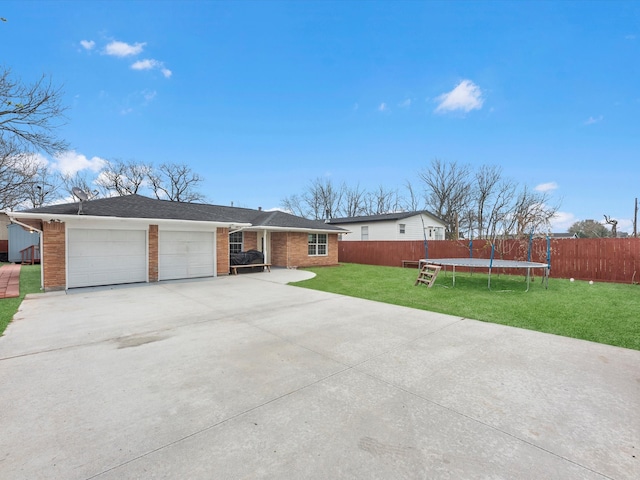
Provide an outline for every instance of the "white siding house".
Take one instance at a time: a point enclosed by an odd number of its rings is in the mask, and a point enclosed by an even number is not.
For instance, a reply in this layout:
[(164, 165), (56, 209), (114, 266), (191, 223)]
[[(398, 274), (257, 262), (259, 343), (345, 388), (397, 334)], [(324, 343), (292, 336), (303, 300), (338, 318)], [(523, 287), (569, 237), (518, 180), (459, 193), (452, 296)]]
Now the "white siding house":
[(418, 211), (416, 212), (404, 212), (367, 216), (343, 218), (334, 218), (327, 221), (331, 224), (349, 230), (350, 233), (341, 235), (341, 240), (345, 241), (378, 240), (425, 240), (445, 240), (445, 224), (441, 219), (426, 211)]

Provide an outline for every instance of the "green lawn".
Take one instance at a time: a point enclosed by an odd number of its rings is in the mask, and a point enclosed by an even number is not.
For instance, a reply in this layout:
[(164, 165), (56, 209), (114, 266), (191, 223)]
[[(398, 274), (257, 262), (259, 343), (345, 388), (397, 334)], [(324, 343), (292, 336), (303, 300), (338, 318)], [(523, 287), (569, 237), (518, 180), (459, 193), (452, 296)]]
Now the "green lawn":
[(10, 298), (0, 299), (0, 336), (4, 331), (13, 318), (26, 294), (33, 293), (37, 293), (41, 292), (40, 288), (41, 274), (40, 265), (22, 265), (20, 273), (20, 296), (16, 298)]
[(640, 285), (601, 283), (590, 284), (583, 281), (570, 282), (566, 279), (549, 279), (548, 289), (543, 288), (539, 275), (532, 283), (530, 290), (526, 292), (526, 282), (523, 276), (491, 275), (491, 291), (487, 287), (487, 274), (456, 273), (456, 286), (452, 287), (451, 272), (441, 271), (433, 287), (429, 289), (425, 285), (414, 286), (418, 269), (350, 264), (343, 264), (337, 267), (308, 268), (318, 275), (310, 280), (294, 283), (293, 285), (404, 306), (576, 338), (633, 349), (640, 350)]

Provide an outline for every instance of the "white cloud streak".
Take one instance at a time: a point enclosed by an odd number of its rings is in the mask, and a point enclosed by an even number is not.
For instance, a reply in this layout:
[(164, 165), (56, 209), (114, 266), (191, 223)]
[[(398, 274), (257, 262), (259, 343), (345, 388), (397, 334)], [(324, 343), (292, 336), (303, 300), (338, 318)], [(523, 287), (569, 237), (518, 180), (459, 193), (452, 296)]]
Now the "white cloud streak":
[(589, 117), (584, 123), (584, 125), (591, 125), (602, 121), (604, 117), (601, 115), (598, 117)]
[(380, 104), (377, 111), (384, 112), (388, 110), (388, 107), (386, 103), (384, 102)]
[(137, 61), (131, 65), (131, 68), (135, 70), (150, 70), (156, 68), (158, 68), (159, 62), (155, 60), (151, 59), (145, 59)]
[(170, 78), (172, 74), (171, 70), (167, 69), (162, 62), (154, 59), (142, 59), (144, 60), (139, 60), (133, 63), (130, 67), (134, 70), (152, 70), (156, 69), (161, 71), (161, 72), (165, 78)]
[(94, 49), (95, 45), (95, 41), (89, 40), (82, 40), (81, 39), (80, 44), (85, 50), (89, 51)]
[(452, 91), (442, 94), (435, 99), (438, 104), (435, 110), (436, 113), (445, 113), (458, 111), (467, 112), (482, 108), (484, 101), (480, 87), (469, 80), (462, 80)]
[(78, 172), (84, 170), (89, 170), (93, 172), (99, 171), (105, 164), (106, 160), (99, 157), (93, 157), (89, 159), (84, 155), (80, 154), (73, 150), (69, 150), (55, 156), (53, 161), (51, 164), (53, 168), (64, 174), (74, 175)]
[(560, 233), (567, 232), (570, 227), (578, 220), (573, 213), (567, 212), (562, 212), (558, 211), (550, 221), (552, 231), (556, 233)]
[(543, 183), (536, 186), (534, 189), (535, 190), (539, 192), (549, 192), (557, 189), (559, 185), (555, 182), (546, 182), (548, 183)]
[(129, 44), (125, 42), (117, 41), (113, 41), (105, 46), (104, 53), (107, 55), (119, 57), (123, 57), (134, 56), (140, 54), (143, 50), (146, 43), (141, 43)]

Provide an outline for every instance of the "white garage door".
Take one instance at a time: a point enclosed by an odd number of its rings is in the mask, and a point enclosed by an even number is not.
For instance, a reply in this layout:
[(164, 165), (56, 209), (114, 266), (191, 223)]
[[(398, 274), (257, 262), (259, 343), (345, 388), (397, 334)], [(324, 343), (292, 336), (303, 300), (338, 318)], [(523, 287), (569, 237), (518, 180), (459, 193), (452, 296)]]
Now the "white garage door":
[(88, 229), (68, 229), (68, 288), (140, 282), (147, 282), (147, 257), (146, 240), (147, 234), (145, 230), (110, 230)]
[(215, 245), (213, 232), (162, 231), (162, 229), (159, 233), (159, 280), (179, 279), (214, 276), (214, 251)]

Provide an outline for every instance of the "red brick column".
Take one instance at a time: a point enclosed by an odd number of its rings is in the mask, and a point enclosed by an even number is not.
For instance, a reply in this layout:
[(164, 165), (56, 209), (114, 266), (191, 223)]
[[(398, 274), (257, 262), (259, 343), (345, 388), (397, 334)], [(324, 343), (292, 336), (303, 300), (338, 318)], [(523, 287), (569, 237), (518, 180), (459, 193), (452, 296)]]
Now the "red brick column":
[(216, 237), (217, 272), (217, 275), (229, 275), (229, 228), (217, 228)]
[(148, 261), (148, 268), (149, 282), (157, 282), (158, 280), (159, 249), (158, 240), (158, 225), (149, 225), (148, 240), (148, 246), (149, 244), (148, 253), (149, 256)]
[(44, 282), (44, 287), (45, 291), (64, 290), (66, 286), (66, 241), (65, 224), (58, 222), (51, 223), (43, 222), (42, 228), (43, 234), (42, 244), (43, 242), (42, 263)]

